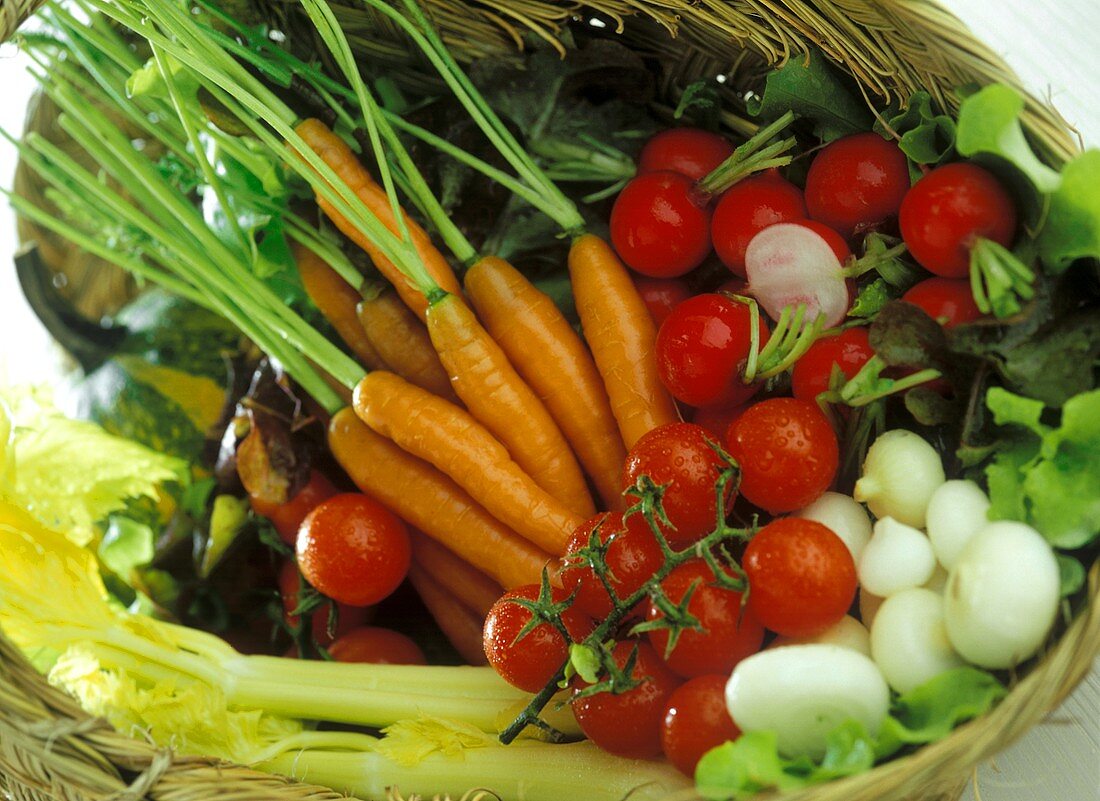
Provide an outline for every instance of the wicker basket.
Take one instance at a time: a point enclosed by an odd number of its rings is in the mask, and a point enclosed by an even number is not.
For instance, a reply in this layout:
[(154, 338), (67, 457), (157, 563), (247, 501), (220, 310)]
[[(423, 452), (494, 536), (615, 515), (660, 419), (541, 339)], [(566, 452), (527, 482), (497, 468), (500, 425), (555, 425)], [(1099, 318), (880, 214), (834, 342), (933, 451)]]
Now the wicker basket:
[[(869, 102), (879, 104), (926, 88), (942, 108), (958, 107), (952, 87), (968, 83), (1006, 82), (1024, 90), (1006, 65), (947, 11), (929, 0), (652, 0), (480, 0), (426, 0), (449, 45), (467, 59), (514, 50), (524, 27), (551, 41), (578, 10), (595, 10), (623, 28), (623, 39), (638, 50), (659, 58), (664, 68), (661, 84), (670, 91), (702, 75), (731, 74), (733, 84), (759, 75), (759, 68), (801, 55), (814, 45), (859, 81)], [(49, 686), (15, 649), (0, 637), (0, 793), (21, 801), (147, 799), (164, 801), (337, 799), (344, 795), (207, 759), (180, 756), (114, 732), (105, 722), (89, 718), (71, 699)], [(859, 776), (783, 796), (784, 801), (952, 801), (958, 798), (976, 765), (1003, 750), (1055, 708), (1088, 673), (1100, 649), (1100, 565), (1090, 571), (1086, 599), (1057, 643), (990, 714), (959, 728), (948, 738)], [(1030, 94), (1023, 122), (1037, 151), (1056, 167), (1076, 153), (1077, 144), (1057, 112)], [(337, 15), (356, 16), (348, 34), (362, 57), (399, 62), (410, 58), (387, 26), (369, 19), (362, 9), (333, 0)], [(0, 40), (8, 39), (42, 0), (0, 0)], [(270, 0), (278, 14), (279, 0)]]

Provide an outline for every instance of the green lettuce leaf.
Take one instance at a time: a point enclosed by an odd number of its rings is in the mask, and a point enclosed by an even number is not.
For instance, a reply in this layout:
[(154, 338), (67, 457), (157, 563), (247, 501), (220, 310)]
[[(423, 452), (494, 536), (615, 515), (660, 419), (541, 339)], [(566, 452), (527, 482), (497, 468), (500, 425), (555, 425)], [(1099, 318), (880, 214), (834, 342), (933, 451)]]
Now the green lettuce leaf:
[[(892, 114), (887, 112), (886, 121), (890, 129), (900, 137), (898, 144), (904, 153), (914, 162), (921, 164), (935, 165), (946, 159), (954, 149), (956, 130), (955, 123), (951, 116), (933, 111), (930, 94), (921, 90), (911, 97), (905, 109)], [(875, 129), (886, 133), (886, 127), (879, 123)]]
[(894, 754), (906, 745), (920, 745), (944, 738), (959, 724), (986, 713), (1008, 692), (993, 675), (973, 667), (962, 667), (945, 672), (896, 699), (877, 736), (871, 736), (862, 724), (854, 720), (845, 721), (828, 735), (825, 754), (819, 763), (805, 757), (789, 758), (779, 755), (775, 732), (764, 731), (749, 732), (706, 753), (697, 766), (695, 778), (699, 794), (710, 801), (741, 800), (767, 790), (789, 791), (864, 772), (871, 769), (876, 762)]
[(120, 515), (111, 515), (109, 523), (98, 546), (98, 554), (101, 562), (129, 585), (133, 571), (149, 564), (155, 556), (155, 534), (150, 526)]
[(995, 422), (1007, 428), (994, 459), (986, 469), (992, 505), (989, 516), (993, 519), (1012, 519), (1029, 523), (1056, 547), (1070, 549), (1088, 545), (1100, 535), (1100, 461), (1095, 457), (1100, 451), (1100, 389), (1086, 392), (1069, 399), (1063, 407), (1060, 425), (1053, 428), (1040, 420), (1045, 412), (1040, 402), (1015, 395), (996, 386), (987, 393), (986, 404), (993, 413)]
[(1019, 117), (1025, 106), (1024, 98), (1015, 90), (1003, 84), (993, 84), (983, 88), (962, 102), (959, 112), (956, 143), (959, 154), (969, 157), (984, 155), (994, 156), (1010, 164), (1026, 176), (1039, 192), (1048, 194), (1058, 189), (1061, 179), (1057, 172), (1040, 161), (1027, 142)]
[(747, 105), (750, 114), (769, 121), (777, 118), (791, 110), (799, 117), (812, 123), (814, 132), (821, 140), (828, 142), (846, 135), (871, 129), (873, 119), (867, 106), (827, 64), (825, 57), (819, 51), (810, 51), (805, 57), (792, 57), (780, 68), (768, 74), (762, 98), (750, 99)]
[(1100, 150), (1088, 150), (1064, 166), (1062, 174), (1062, 184), (1052, 196), (1046, 222), (1040, 233), (1038, 241), (1040, 254), (1047, 271), (1057, 275), (1076, 259), (1088, 257), (1100, 258)]
[(157, 453), (146, 447), (110, 434), (92, 422), (71, 420), (63, 416), (38, 393), (9, 391), (6, 398), (10, 401), (7, 412), (0, 397), (0, 418), (5, 418), (11, 433), (0, 462), (3, 467), (3, 481), (0, 485), (0, 496), (27, 509), (42, 523), (63, 532), (78, 544), (85, 545), (96, 537), (96, 525), (125, 508), (128, 500), (141, 497), (158, 498), (160, 485), (173, 481), (185, 482), (188, 473), (185, 461)]

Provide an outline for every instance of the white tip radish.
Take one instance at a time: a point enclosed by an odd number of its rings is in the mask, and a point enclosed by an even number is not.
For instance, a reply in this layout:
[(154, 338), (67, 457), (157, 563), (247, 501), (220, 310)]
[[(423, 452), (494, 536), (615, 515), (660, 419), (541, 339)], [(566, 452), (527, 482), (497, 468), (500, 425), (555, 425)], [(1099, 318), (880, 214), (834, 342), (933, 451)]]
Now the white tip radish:
[(827, 733), (846, 720), (855, 718), (874, 736), (889, 709), (889, 688), (879, 669), (870, 658), (849, 648), (824, 644), (806, 644), (766, 650), (749, 657), (738, 664), (726, 686), (726, 704), (731, 717), (742, 731), (775, 731), (779, 749), (785, 755), (819, 758), (825, 753)]
[(871, 536), (872, 530), (871, 520), (863, 506), (850, 497), (836, 492), (828, 491), (810, 505), (795, 513), (797, 517), (817, 521), (831, 529), (844, 542), (858, 565), (862, 552)]
[(965, 546), (950, 571), (944, 597), (945, 625), (952, 645), (968, 661), (985, 668), (1000, 669), (1012, 667), (1036, 653), (1045, 640), (1056, 617), (1060, 595), (1059, 569), (1053, 551), (1045, 539), (1031, 527), (1019, 522), (1000, 521), (986, 525)]
[(838, 622), (824, 631), (811, 637), (798, 638), (783, 636), (777, 637), (769, 646), (769, 648), (808, 644), (825, 644), (834, 645), (851, 649), (867, 656), (871, 656), (870, 635), (866, 627), (853, 617), (847, 615)]
[(979, 531), (989, 523), (987, 513), (990, 506), (989, 498), (975, 482), (967, 480), (950, 480), (938, 487), (930, 499), (927, 511), (927, 532), (939, 563), (946, 568), (950, 569), (967, 542)]
[(877, 612), (870, 636), (872, 657), (881, 670), (890, 686), (899, 693), (905, 693), (945, 671), (966, 664), (954, 650), (948, 638), (944, 624), (943, 600), (939, 595), (928, 589), (916, 588), (900, 592), (886, 599)]
[(771, 318), (777, 321), (785, 307), (807, 306), (806, 320), (811, 321), (823, 314), (825, 327), (835, 326), (843, 320), (849, 307), (849, 295), (840, 261), (824, 238), (808, 228), (795, 223), (780, 223), (766, 227), (752, 238), (745, 253), (746, 274), (750, 291)]
[(911, 431), (897, 429), (886, 432), (876, 439), (869, 449), (863, 465), (861, 478), (857, 481), (853, 495), (856, 500), (867, 504), (873, 514), (878, 518), (891, 517), (900, 522), (919, 529), (924, 529), (929, 501), (935, 491), (946, 479), (940, 456), (924, 439)]
[(871, 538), (863, 552), (858, 568), (860, 585), (869, 592), (885, 598), (903, 590), (920, 587), (932, 578), (936, 564), (931, 545), (924, 533), (886, 516), (875, 523)]

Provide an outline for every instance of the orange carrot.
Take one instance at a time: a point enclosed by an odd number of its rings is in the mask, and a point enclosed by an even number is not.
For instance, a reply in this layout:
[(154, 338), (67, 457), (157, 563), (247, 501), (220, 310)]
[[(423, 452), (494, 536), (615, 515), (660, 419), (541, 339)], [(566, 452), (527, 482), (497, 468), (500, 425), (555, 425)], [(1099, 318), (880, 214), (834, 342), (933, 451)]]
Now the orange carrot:
[(420, 570), (429, 575), (468, 609), (484, 619), (491, 607), (503, 594), (501, 587), (483, 573), (470, 565), (447, 548), (418, 531), (412, 528), (410, 532), (413, 551), (413, 560)]
[(304, 288), (317, 307), (356, 356), (362, 365), (370, 369), (385, 369), (386, 362), (371, 342), (358, 320), (356, 308), (362, 298), (358, 290), (342, 278), (333, 268), (314, 252), (304, 246), (294, 245), (293, 253)]
[(620, 476), (626, 453), (604, 385), (589, 350), (552, 300), (509, 263), (496, 257), (484, 257), (471, 267), (464, 278), (465, 289), (480, 318), (520, 374), (543, 401), (596, 486), (605, 504), (614, 508), (622, 502)]
[(386, 371), (374, 371), (365, 376), (354, 390), (354, 409), (360, 419), (376, 432), (391, 439), (405, 451), (432, 464), (465, 490), (492, 515), (514, 531), (552, 555), (563, 556), (570, 535), (584, 520), (536, 484), (509, 455), (507, 449), (470, 414), (461, 408)]
[(569, 253), (568, 264), (577, 308), (585, 335), (604, 383), (623, 440), (628, 450), (644, 434), (656, 427), (679, 419), (675, 404), (659, 380), (655, 355), (656, 328), (626, 269), (608, 244), (595, 235), (585, 234), (574, 240)]
[(358, 419), (353, 409), (345, 407), (334, 415), (329, 425), (328, 440), (330, 451), (356, 486), (382, 503), (404, 520), (438, 541), (506, 588), (540, 581), (543, 568), (551, 558), (496, 520), (448, 477), (429, 464), (408, 454), (389, 440), (373, 431)]
[(432, 576), (415, 564), (409, 570), (408, 577), (426, 607), (448, 640), (463, 659), (471, 665), (487, 665), (483, 647), (484, 616), (480, 616), (459, 603), (446, 589), (435, 582)]
[[(307, 119), (298, 124), (295, 130), (312, 150), (338, 175), (372, 213), (396, 236), (402, 233), (385, 189), (378, 185), (347, 144), (324, 123), (316, 119)], [(340, 213), (318, 193), (316, 202), (338, 229), (370, 255), (376, 267), (393, 285), (406, 304), (421, 317), (426, 311), (427, 303), (421, 291), (395, 264), (385, 257), (366, 234)], [(412, 219), (404, 215), (405, 222), (413, 243), (427, 272), (437, 285), (449, 292), (461, 293), (458, 282), (450, 265), (442, 254), (432, 243), (427, 233)]]
[(594, 506), (577, 460), (546, 408), (509, 362), (503, 351), (482, 326), (468, 306), (458, 297), (448, 294), (434, 299), (427, 312), (427, 327), (433, 343), (457, 393), (473, 416), (504, 444), (514, 460), (541, 487), (577, 514), (586, 517), (594, 513)]
[(447, 373), (444, 369), (422, 322), (398, 297), (392, 289), (368, 287), (358, 307), (359, 322), (369, 341), (392, 371), (414, 384), (443, 398), (458, 402)]

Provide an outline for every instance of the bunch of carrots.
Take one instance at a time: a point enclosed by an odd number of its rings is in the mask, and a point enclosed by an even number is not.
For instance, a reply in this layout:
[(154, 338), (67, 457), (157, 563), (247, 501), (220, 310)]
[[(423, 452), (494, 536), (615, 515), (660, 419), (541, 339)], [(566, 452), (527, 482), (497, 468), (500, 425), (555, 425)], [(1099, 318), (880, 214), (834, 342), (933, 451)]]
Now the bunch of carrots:
[[(425, 231), (403, 211), (397, 217), (386, 193), (343, 140), (319, 119), (306, 119), (295, 130), (395, 236), (405, 225), (431, 283), (422, 288), (387, 257), (369, 236), (319, 196), (318, 205), (341, 232), (366, 251), (392, 286), (353, 287), (311, 250), (298, 249), (298, 268), (311, 298), (368, 372), (355, 388), (352, 405), (332, 416), (328, 440), (333, 455), (359, 489), (381, 502), (426, 537), (413, 550), (412, 583), (462, 655), (481, 662), (481, 621), (499, 590), (539, 582), (543, 570), (564, 555), (571, 533), (596, 511), (598, 497), (602, 509), (621, 509), (620, 476), (627, 449), (649, 430), (678, 419), (676, 407), (659, 380), (654, 355), (655, 325), (627, 270), (609, 245), (590, 233), (577, 234), (569, 252), (569, 271), (587, 345), (549, 297), (506, 261), (491, 255), (478, 258), (466, 271), (462, 283)], [(496, 585), (496, 593), (485, 590), (488, 579)]]

